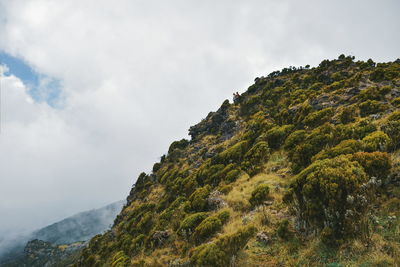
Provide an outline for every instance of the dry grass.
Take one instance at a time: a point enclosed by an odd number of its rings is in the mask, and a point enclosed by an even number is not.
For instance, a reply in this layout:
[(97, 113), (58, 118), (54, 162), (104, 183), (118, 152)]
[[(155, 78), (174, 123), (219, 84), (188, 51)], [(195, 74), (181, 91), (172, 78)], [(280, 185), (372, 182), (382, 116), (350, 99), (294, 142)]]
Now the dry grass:
[(157, 185), (152, 186), (151, 190), (148, 195), (147, 197), (147, 201), (149, 202), (153, 202), (153, 203), (157, 204), (159, 201), (163, 196), (165, 192), (165, 187), (159, 184), (155, 184)]

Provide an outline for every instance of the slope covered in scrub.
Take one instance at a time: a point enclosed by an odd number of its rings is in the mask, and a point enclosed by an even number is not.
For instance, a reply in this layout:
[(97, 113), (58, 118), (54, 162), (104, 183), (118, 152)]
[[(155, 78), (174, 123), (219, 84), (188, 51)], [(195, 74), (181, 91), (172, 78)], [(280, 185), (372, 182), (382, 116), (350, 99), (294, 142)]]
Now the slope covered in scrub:
[(381, 63), (355, 61), (354, 57), (341, 55), (337, 60), (323, 60), (318, 67), (287, 68), (255, 79), (255, 83), (231, 104), (227, 99), (216, 112), (212, 112), (198, 124), (189, 128), (190, 140), (174, 141), (160, 161), (154, 164), (152, 172), (140, 174), (121, 213), (117, 217), (111, 230), (92, 239), (75, 266), (303, 266), (395, 266), (400, 263), (400, 187), (400, 61)]

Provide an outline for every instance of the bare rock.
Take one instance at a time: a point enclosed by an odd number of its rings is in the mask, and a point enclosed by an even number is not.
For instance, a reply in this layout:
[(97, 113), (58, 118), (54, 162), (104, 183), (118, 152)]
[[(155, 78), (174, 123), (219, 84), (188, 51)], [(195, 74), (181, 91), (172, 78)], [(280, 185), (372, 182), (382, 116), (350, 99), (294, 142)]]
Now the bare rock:
[(222, 195), (223, 195), (220, 191), (214, 190), (216, 191), (211, 192), (208, 197), (207, 200), (208, 207), (212, 210), (220, 209), (221, 208), (225, 206), (226, 206), (226, 202), (222, 199)]
[(257, 241), (265, 245), (269, 243), (270, 242), (270, 238), (268, 236), (265, 232), (259, 232), (258, 234), (257, 232), (256, 239)]
[(165, 231), (157, 231), (153, 234), (152, 239), (154, 245), (158, 247), (158, 246), (162, 246), (166, 242), (170, 235), (170, 234), (167, 230)]

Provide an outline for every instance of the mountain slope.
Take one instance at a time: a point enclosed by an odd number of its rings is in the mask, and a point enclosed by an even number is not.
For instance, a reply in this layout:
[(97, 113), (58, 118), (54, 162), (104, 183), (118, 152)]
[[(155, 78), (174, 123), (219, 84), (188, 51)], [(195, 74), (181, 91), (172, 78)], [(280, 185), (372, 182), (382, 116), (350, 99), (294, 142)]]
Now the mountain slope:
[(371, 60), (365, 62), (341, 55), (337, 60), (323, 60), (318, 67), (287, 68), (256, 79), (254, 84), (240, 96), (236, 95), (233, 104), (226, 100), (217, 111), (209, 113), (205, 119), (189, 129), (190, 141), (184, 139), (172, 143), (167, 153), (155, 164), (150, 174), (142, 173), (133, 188), (122, 211), (117, 217), (111, 230), (93, 238), (74, 266), (323, 266), (395, 266), (400, 264), (399, 212), (400, 208), (400, 61), (376, 64)]

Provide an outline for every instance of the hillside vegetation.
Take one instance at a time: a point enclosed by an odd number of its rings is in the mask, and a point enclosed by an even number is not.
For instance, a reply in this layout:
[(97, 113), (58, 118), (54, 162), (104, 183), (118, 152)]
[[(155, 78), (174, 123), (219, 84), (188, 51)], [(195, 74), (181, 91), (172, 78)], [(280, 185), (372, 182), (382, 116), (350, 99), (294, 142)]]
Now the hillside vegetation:
[(151, 173), (140, 174), (121, 213), (117, 217), (111, 230), (104, 234), (95, 236), (84, 250), (75, 266), (176, 266), (399, 266), (400, 260), (400, 61), (381, 63), (355, 61), (354, 57), (341, 55), (337, 60), (323, 60), (318, 67), (287, 68), (256, 79), (254, 84), (231, 104), (227, 99), (216, 112), (212, 112), (198, 124), (189, 128), (190, 140), (174, 141), (167, 152), (154, 166)]

